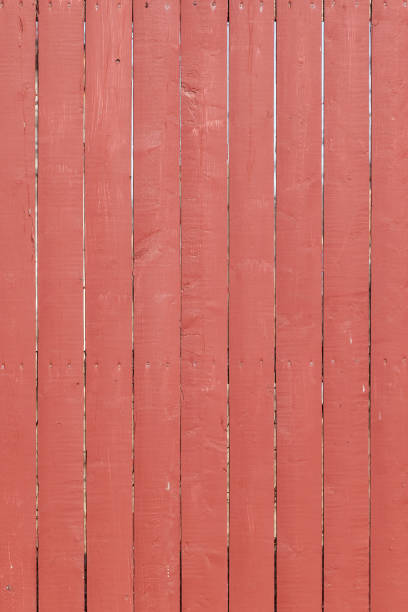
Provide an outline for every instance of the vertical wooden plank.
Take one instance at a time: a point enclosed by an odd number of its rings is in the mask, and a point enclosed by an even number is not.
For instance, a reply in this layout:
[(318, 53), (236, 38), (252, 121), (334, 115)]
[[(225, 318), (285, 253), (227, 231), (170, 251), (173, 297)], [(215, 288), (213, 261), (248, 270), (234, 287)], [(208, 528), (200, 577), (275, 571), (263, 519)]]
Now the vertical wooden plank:
[(182, 217), (182, 398), (181, 482), (182, 500), (182, 593), (183, 611), (227, 611), (227, 442), (226, 437), (227, 415), (227, 0), (182, 0), (181, 47), (182, 92), (181, 103), (182, 122), (181, 161)]
[(321, 150), (321, 1), (277, 0), (277, 229), (276, 242), (277, 274), (276, 278), (277, 328), (277, 572), (278, 579), (277, 594), (279, 612), (301, 610), (305, 612), (320, 610), (322, 595), (322, 519), (321, 515), (322, 499), (322, 396), (321, 370), (322, 362), (322, 304), (321, 281), (322, 237)]
[(230, 608), (236, 612), (256, 610), (270, 612), (274, 606), (274, 233), (274, 3), (270, 0), (233, 0), (230, 9), (230, 175), (229, 183), (230, 221), (230, 323), (229, 346), (230, 370), (230, 592)]
[(1, 136), (0, 159), (0, 258), (1, 262), (0, 281), (0, 394), (2, 425), (0, 431), (0, 455), (3, 468), (0, 473), (0, 522), (3, 534), (0, 545), (0, 609), (12, 612), (34, 612), (36, 608), (36, 543), (35, 520), (36, 454), (35, 431), (36, 409), (36, 365), (35, 350), (36, 337), (35, 290), (35, 52), (35, 5), (31, 2), (19, 3), (10, 1), (0, 4), (0, 130)]
[(387, 610), (401, 612), (408, 608), (408, 586), (406, 578), (408, 571), (408, 447), (407, 443), (408, 427), (407, 397), (408, 393), (408, 271), (406, 263), (408, 255), (408, 209), (407, 205), (408, 177), (406, 101), (408, 97), (408, 8), (402, 0), (374, 1), (373, 5), (372, 72), (372, 286), (372, 396), (371, 426), (372, 486), (371, 535), (371, 612)]
[(347, 0), (341, 4), (328, 2), (325, 7), (325, 156), (324, 209), (324, 564), (324, 605), (327, 612), (348, 610), (362, 612), (369, 608), (369, 464), (368, 460), (369, 386), (369, 111), (369, 3)]
[(131, 129), (132, 69), (131, 62), (132, 6), (131, 0), (109, 3), (92, 0), (87, 2), (86, 25), (85, 206), (86, 349), (87, 361), (86, 395), (87, 498), (87, 612), (132, 612), (133, 605), (132, 412), (132, 219), (131, 192)]
[(39, 509), (39, 605), (42, 612), (78, 612), (84, 610), (84, 534), (83, 451), (84, 382), (83, 377), (83, 93), (84, 79), (84, 33), (82, 0), (39, 0), (39, 164), (38, 187), (38, 296), (39, 364), (38, 399), (39, 423), (38, 437)]
[(135, 447), (135, 609), (142, 611), (178, 612), (180, 608), (180, 232), (180, 197), (179, 174), (180, 134), (180, 88), (179, 65), (180, 41), (180, 5), (178, 0), (134, 0), (134, 304)]

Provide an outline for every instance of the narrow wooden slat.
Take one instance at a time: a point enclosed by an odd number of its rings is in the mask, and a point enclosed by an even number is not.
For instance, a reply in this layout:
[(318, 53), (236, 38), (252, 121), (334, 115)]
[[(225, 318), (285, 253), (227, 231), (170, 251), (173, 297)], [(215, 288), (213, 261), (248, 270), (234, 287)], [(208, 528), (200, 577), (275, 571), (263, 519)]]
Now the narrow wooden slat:
[(348, 0), (342, 4), (328, 3), (325, 8), (325, 155), (324, 210), (324, 529), (324, 603), (326, 612), (368, 611), (369, 601), (369, 464), (368, 460), (369, 358), (369, 29), (369, 1), (357, 3)]
[(252, 611), (269, 612), (274, 608), (274, 172), (274, 3), (269, 0), (234, 0), (230, 6), (230, 168), (229, 191), (230, 219), (230, 323), (229, 346), (230, 368), (230, 591), (230, 608), (236, 612)]
[(36, 461), (35, 457), (36, 381), (35, 335), (36, 331), (35, 298), (35, 142), (35, 6), (31, 3), (6, 2), (0, 6), (0, 131), (1, 135), (0, 156), (0, 262), (0, 399), (1, 409), (0, 454), (2, 466), (0, 473), (0, 521), (2, 532), (0, 547), (0, 609), (12, 612), (34, 612), (36, 608), (36, 570), (35, 527)]
[(321, 396), (322, 330), (321, 260), (322, 254), (321, 140), (321, 3), (317, 0), (312, 2), (277, 0), (277, 224), (276, 247), (277, 275), (276, 279), (277, 373), (277, 599), (280, 612), (295, 611), (314, 612), (321, 607), (322, 589), (321, 511), (322, 501), (322, 400)]
[(39, 165), (38, 188), (38, 301), (39, 357), (38, 405), (39, 417), (38, 445), (39, 501), (39, 604), (41, 612), (81, 612), (84, 608), (84, 533), (83, 456), (84, 381), (83, 374), (83, 116), (84, 48), (83, 4), (82, 0), (39, 0)]
[(371, 542), (371, 612), (393, 611), (400, 612), (408, 608), (408, 586), (406, 578), (408, 571), (408, 447), (407, 443), (408, 421), (407, 403), (408, 391), (408, 270), (406, 265), (408, 254), (408, 160), (407, 153), (408, 131), (406, 104), (408, 97), (408, 9), (402, 0), (374, 0), (373, 6), (372, 71), (372, 291), (372, 385), (371, 438), (372, 475)]
[(181, 461), (182, 541), (182, 601), (184, 610), (222, 612), (227, 610), (227, 394), (227, 22), (227, 4), (225, 0), (182, 0), (181, 45), (182, 92), (181, 105), (182, 132), (181, 147), (182, 239), (182, 345), (181, 381), (182, 385)]
[(325, 49), (325, 257), (324, 302), (325, 321), (324, 336), (325, 361), (324, 365), (325, 481), (325, 606), (330, 610), (368, 610), (368, 525), (369, 519), (368, 496), (368, 324), (369, 168), (368, 148), (369, 144), (368, 107), (369, 33), (368, 26), (369, 6), (366, 2), (357, 6), (354, 2), (341, 6), (333, 5), (326, 6)]
[(141, 612), (152, 610), (175, 612), (180, 611), (180, 504), (179, 491), (180, 469), (180, 199), (179, 191), (180, 110), (179, 58), (180, 6), (178, 0), (167, 0), (161, 3), (156, 0), (133, 0), (134, 16), (134, 304), (135, 450), (135, 609)]
[(87, 359), (86, 394), (87, 506), (87, 612), (131, 612), (133, 608), (132, 416), (132, 217), (131, 192), (131, 115), (132, 73), (131, 60), (132, 0), (109, 3), (94, 0), (87, 2), (86, 29), (85, 204), (86, 351)]

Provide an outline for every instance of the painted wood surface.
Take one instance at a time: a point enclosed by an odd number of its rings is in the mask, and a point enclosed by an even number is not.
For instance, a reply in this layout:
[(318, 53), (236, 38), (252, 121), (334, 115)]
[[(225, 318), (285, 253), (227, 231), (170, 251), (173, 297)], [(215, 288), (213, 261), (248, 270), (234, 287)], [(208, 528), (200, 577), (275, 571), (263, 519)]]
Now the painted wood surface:
[(81, 612), (84, 608), (84, 490), (83, 481), (84, 455), (84, 344), (83, 311), (83, 105), (84, 89), (84, 8), (82, 0), (39, 0), (39, 107), (38, 232), (38, 414), (39, 546), (38, 578), (39, 588), (39, 605), (41, 612)]
[(236, 612), (252, 611), (267, 612), (274, 609), (274, 495), (274, 333), (275, 329), (274, 250), (274, 4), (270, 1), (251, 0), (245, 3), (235, 0), (230, 5), (230, 125), (229, 132), (230, 296), (229, 356), (230, 372), (230, 497), (229, 596), (230, 608)]
[(137, 610), (175, 612), (180, 610), (180, 296), (180, 197), (179, 174), (180, 139), (180, 78), (179, 63), (180, 9), (179, 2), (171, 0), (161, 4), (155, 1), (134, 0), (133, 8), (134, 14), (134, 312), (135, 470), (135, 520), (134, 524), (135, 546), (135, 606)]
[[(197, 0), (90, 0), (0, 0), (0, 450), (3, 466), (0, 476), (0, 608), (14, 612), (153, 611), (168, 612), (315, 611), (404, 612), (408, 607), (407, 431), (407, 219), (406, 102), (408, 91), (408, 9), (404, 0), (373, 1), (363, 1), (277, 0)], [(35, 99), (38, 67), (38, 127)]]
[(369, 196), (370, 178), (369, 155), (369, 2), (347, 2), (342, 4), (330, 3), (325, 8), (324, 53), (325, 61), (324, 122), (325, 131), (324, 170), (324, 472), (324, 607), (329, 612), (349, 610), (361, 612), (369, 610), (369, 328)]
[(9, 3), (0, 9), (0, 131), (1, 135), (0, 156), (0, 313), (0, 403), (1, 407), (0, 456), (3, 467), (0, 472), (0, 521), (2, 532), (0, 547), (0, 609), (12, 612), (36, 612), (36, 532), (35, 517), (36, 495), (36, 328), (35, 293), (35, 27), (35, 7), (30, 3)]
[(122, 0), (118, 3), (87, 2), (86, 29), (85, 201), (86, 359), (86, 439), (87, 459), (86, 482), (87, 518), (87, 612), (131, 612), (133, 608), (133, 501), (132, 478), (133, 463), (132, 440), (132, 216), (131, 189), (131, 131), (132, 69), (131, 62), (132, 0)]
[(228, 603), (227, 558), (227, 293), (228, 286), (227, 249), (227, 6), (226, 0), (181, 0), (181, 183), (182, 289), (181, 388), (182, 397), (181, 448), (182, 562), (182, 609), (186, 612), (201, 611), (226, 612)]
[(276, 264), (277, 452), (277, 604), (280, 612), (297, 612), (300, 602), (304, 612), (320, 610), (322, 594), (322, 316), (322, 245), (321, 122), (321, 2), (277, 1), (277, 197)]
[(406, 400), (408, 393), (408, 295), (408, 272), (406, 264), (408, 253), (408, 219), (407, 198), (408, 176), (406, 103), (408, 92), (408, 9), (404, 3), (396, 0), (373, 3), (372, 56), (372, 240), (371, 363), (372, 400), (371, 413), (371, 611), (378, 612), (388, 609), (399, 612), (408, 608), (408, 587), (406, 579), (408, 568), (408, 518), (406, 510), (408, 503), (408, 448), (406, 442), (408, 423)]

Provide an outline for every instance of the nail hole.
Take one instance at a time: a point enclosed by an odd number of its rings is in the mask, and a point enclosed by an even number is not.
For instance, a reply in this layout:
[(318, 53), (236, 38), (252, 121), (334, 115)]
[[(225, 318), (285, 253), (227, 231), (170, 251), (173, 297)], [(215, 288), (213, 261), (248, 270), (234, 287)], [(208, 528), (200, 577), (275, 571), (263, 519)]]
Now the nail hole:
[(114, 60), (116, 64), (119, 64), (120, 63), (120, 59), (118, 58), (117, 58)]

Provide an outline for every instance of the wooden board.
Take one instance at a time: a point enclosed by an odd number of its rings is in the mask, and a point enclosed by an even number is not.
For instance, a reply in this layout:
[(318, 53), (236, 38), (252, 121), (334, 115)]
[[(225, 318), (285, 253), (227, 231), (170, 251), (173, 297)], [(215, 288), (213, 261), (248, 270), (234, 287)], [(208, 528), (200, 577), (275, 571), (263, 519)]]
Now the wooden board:
[(322, 268), (321, 117), (321, 2), (277, 1), (277, 196), (276, 275), (277, 429), (277, 602), (279, 612), (320, 610), (322, 594), (322, 380)]
[(180, 610), (180, 315), (180, 193), (179, 185), (180, 119), (179, 51), (180, 7), (176, 0), (160, 3), (155, 0), (134, 0), (133, 8), (134, 14), (134, 317), (135, 443), (135, 609), (142, 611), (153, 610), (176, 612)]
[(325, 105), (324, 258), (324, 603), (326, 612), (368, 611), (369, 601), (369, 458), (368, 454), (369, 396), (369, 118), (369, 3), (347, 0), (344, 4), (330, 3), (325, 8)]
[(407, 443), (408, 423), (407, 403), (408, 389), (408, 270), (406, 264), (408, 253), (408, 165), (407, 150), (408, 128), (406, 110), (408, 91), (408, 9), (403, 2), (392, 0), (385, 2), (376, 0), (373, 5), (372, 62), (372, 295), (372, 358), (371, 457), (371, 612), (381, 612), (386, 609), (401, 612), (408, 608), (408, 586), (406, 578), (408, 570), (408, 486), (408, 447)]
[(38, 435), (39, 519), (39, 605), (42, 612), (81, 612), (84, 608), (84, 512), (83, 467), (84, 375), (83, 334), (83, 123), (84, 47), (83, 4), (82, 0), (39, 0), (39, 165), (38, 188), (38, 318), (39, 338), (38, 401), (39, 424)]
[(131, 193), (131, 128), (132, 70), (131, 64), (132, 2), (128, 0), (108, 4), (94, 0), (87, 2), (86, 55), (85, 178), (85, 220), (86, 340), (87, 371), (86, 378), (87, 517), (87, 612), (132, 612), (133, 605), (132, 414), (132, 216)]
[(274, 607), (274, 328), (274, 39), (274, 4), (271, 0), (242, 2), (234, 0), (230, 6), (230, 118), (229, 139), (230, 161), (229, 197), (230, 215), (230, 325), (229, 342), (230, 376), (230, 537), (229, 598), (231, 609), (237, 612), (249, 611), (270, 612)]
[(181, 108), (182, 137), (181, 141), (182, 285), (182, 340), (181, 387), (182, 393), (181, 452), (182, 551), (182, 607), (187, 612), (200, 611), (223, 612), (227, 610), (227, 327), (227, 53), (227, 0), (181, 0), (181, 67), (182, 85)]
[(0, 609), (12, 612), (34, 612), (36, 608), (36, 536), (35, 515), (36, 493), (36, 450), (35, 431), (36, 409), (36, 352), (35, 274), (35, 7), (30, 3), (8, 2), (0, 8), (0, 129), (1, 137), (0, 160), (0, 189), (1, 195), (0, 218), (0, 389), (1, 405), (0, 456), (3, 468), (0, 473), (0, 522), (3, 535), (0, 545)]

